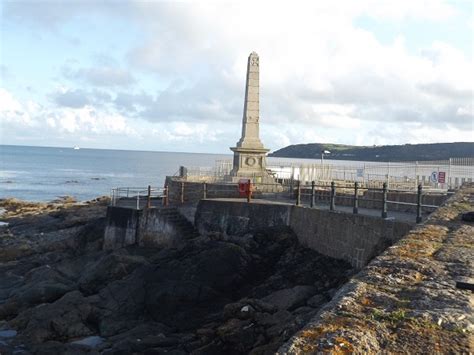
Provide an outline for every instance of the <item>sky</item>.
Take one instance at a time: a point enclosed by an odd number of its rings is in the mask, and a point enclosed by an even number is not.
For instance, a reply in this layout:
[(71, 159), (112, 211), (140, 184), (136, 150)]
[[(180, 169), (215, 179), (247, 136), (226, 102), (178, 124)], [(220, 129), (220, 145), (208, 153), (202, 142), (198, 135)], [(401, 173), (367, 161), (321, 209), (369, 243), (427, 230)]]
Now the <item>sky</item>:
[(265, 146), (273, 150), (292, 144), (317, 142), (364, 145), (473, 141), (474, 103), (474, 3), (470, 0), (432, 0), (206, 1), (108, 1), (0, 0), (0, 136), (1, 144), (195, 152), (228, 153), (240, 137), (244, 98), (247, 57), (253, 50), (260, 55), (260, 135)]

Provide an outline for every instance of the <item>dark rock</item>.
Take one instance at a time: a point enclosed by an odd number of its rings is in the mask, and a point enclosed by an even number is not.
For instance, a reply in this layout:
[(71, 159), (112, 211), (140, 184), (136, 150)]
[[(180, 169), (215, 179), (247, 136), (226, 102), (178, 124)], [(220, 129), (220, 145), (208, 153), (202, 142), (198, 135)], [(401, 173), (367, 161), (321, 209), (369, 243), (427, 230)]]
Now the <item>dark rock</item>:
[(125, 249), (121, 249), (109, 255), (102, 256), (99, 260), (86, 265), (78, 282), (80, 289), (87, 294), (91, 294), (98, 291), (108, 282), (120, 279), (129, 274), (136, 268), (139, 266), (148, 264), (148, 261), (144, 257), (129, 255)]
[(248, 352), (252, 348), (253, 344), (257, 341), (258, 335), (258, 330), (256, 324), (248, 320), (231, 319), (225, 323), (217, 329), (217, 334), (221, 339), (225, 343), (233, 349), (237, 350), (239, 352)]
[(263, 298), (263, 301), (267, 302), (274, 305), (280, 309), (285, 310), (293, 309), (305, 303), (307, 299), (311, 297), (317, 290), (312, 286), (297, 286), (287, 289), (279, 290)]
[(470, 212), (463, 213), (461, 217), (462, 220), (468, 222), (474, 222), (474, 211), (470, 211)]
[(308, 306), (316, 308), (320, 307), (322, 305), (327, 302), (327, 300), (325, 296), (321, 294), (317, 294), (307, 300), (307, 302), (306, 302)]
[[(111, 252), (102, 250), (106, 199), (79, 205), (72, 204), (26, 205), (15, 203), (13, 227), (0, 240), (0, 317), (6, 319), (1, 329), (14, 329), (19, 332), (13, 341), (25, 343), (25, 351), (34, 353), (173, 354), (214, 354), (269, 353), (276, 349), (318, 311), (305, 305), (320, 303), (315, 297), (339, 286), (348, 276), (346, 263), (328, 258), (299, 245), (295, 235), (287, 229), (270, 229), (239, 237), (195, 238), (176, 248), (153, 249), (132, 246)], [(99, 338), (104, 340), (94, 348), (76, 341)], [(9, 343), (3, 347), (0, 351), (7, 352), (13, 349)], [(20, 209), (34, 211), (25, 218)]]
[(54, 303), (44, 305), (39, 307), (28, 309), (22, 312), (14, 319), (9, 323), (21, 332), (21, 335), (34, 342), (39, 343), (49, 339), (69, 339), (94, 335), (94, 330), (88, 325), (88, 320), (94, 311), (91, 306), (79, 291), (73, 291), (65, 295)]

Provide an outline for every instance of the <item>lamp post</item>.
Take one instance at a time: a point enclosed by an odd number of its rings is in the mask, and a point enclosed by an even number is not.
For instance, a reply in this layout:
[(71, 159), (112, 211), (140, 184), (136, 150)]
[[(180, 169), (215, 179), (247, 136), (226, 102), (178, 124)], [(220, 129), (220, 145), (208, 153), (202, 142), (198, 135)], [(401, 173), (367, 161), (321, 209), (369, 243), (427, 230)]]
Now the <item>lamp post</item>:
[(321, 165), (323, 165), (324, 157), (325, 154), (330, 154), (331, 152), (327, 150), (321, 150)]
[(331, 152), (327, 150), (323, 150), (325, 149), (321, 150), (321, 176), (323, 176), (323, 171), (324, 155), (326, 154), (330, 154)]

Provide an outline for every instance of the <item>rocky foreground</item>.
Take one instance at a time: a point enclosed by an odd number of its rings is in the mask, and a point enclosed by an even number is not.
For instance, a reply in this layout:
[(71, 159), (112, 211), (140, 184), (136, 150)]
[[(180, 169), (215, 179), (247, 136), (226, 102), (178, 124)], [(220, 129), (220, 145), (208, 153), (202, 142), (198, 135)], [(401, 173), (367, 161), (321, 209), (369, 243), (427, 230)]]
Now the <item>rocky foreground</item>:
[(236, 239), (195, 238), (174, 249), (157, 249), (130, 247), (112, 251), (103, 251), (102, 246), (107, 200), (103, 198), (81, 204), (68, 200), (47, 204), (28, 203), (4, 199), (0, 204), (6, 211), (0, 219), (9, 224), (0, 228), (0, 354), (100, 353), (113, 354), (143, 353), (150, 354), (239, 354), (243, 353), (262, 354), (273, 353), (315, 315), (321, 306), (328, 302), (353, 271), (347, 263), (328, 258), (300, 246), (290, 230), (270, 229)]

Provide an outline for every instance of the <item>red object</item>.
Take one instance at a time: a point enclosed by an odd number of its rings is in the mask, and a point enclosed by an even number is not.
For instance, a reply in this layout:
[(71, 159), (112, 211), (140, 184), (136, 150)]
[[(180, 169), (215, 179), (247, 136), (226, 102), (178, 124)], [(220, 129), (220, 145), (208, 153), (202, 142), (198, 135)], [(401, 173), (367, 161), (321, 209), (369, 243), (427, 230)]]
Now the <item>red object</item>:
[(249, 192), (249, 180), (247, 179), (240, 179), (238, 183), (239, 192), (239, 196), (242, 197), (247, 197)]
[(445, 183), (446, 173), (444, 172), (439, 172), (438, 175), (438, 182), (441, 183)]

